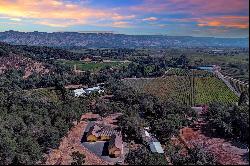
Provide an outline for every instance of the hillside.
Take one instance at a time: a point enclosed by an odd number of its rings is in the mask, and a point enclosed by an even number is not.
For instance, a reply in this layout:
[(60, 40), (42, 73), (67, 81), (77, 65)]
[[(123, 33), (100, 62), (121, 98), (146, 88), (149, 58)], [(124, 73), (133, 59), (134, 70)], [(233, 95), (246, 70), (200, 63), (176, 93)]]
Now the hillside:
[(6, 57), (2, 57), (0, 63), (0, 74), (1, 74), (7, 71), (7, 70), (14, 69), (20, 70), (24, 72), (23, 78), (27, 78), (31, 75), (35, 73), (35, 74), (44, 75), (49, 73), (52, 72), (50, 68), (50, 67), (45, 64), (31, 59), (22, 55), (10, 54), (10, 55)]
[(0, 66), (0, 74), (2, 74), (11, 69), (15, 69), (21, 72), (23, 72), (24, 78), (28, 78), (30, 75), (34, 74), (45, 75), (50, 74), (62, 69), (63, 71), (67, 71), (63, 67), (57, 64), (54, 64), (54, 59), (60, 59), (79, 60), (84, 55), (79, 53), (75, 53), (61, 49), (49, 47), (41, 46), (36, 46), (16, 45), (12, 45), (2, 42), (0, 42), (0, 59), (1, 57)]
[(9, 70), (14, 69), (23, 72), (23, 78), (27, 78), (33, 74), (45, 75), (51, 73), (53, 73), (54, 67), (51, 65), (33, 59), (23, 52), (22, 51), (13, 49), (14, 48), (9, 46), (11, 45), (7, 45), (3, 43), (0, 43), (0, 59), (1, 57), (0, 66), (0, 74), (2, 74)]

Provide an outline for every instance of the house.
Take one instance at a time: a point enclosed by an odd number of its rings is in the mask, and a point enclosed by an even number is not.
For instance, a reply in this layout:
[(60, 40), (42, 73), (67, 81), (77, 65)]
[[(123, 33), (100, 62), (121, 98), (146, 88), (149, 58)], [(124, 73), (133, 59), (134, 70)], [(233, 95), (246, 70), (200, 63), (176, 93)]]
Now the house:
[(104, 141), (108, 141), (109, 143), (108, 150), (109, 156), (114, 157), (120, 157), (123, 151), (123, 144), (121, 132), (116, 131), (114, 127), (107, 126), (100, 124), (95, 124), (94, 122), (90, 122), (87, 126), (85, 131), (87, 131), (88, 132), (86, 136), (87, 138), (87, 142), (93, 142)]
[(75, 89), (74, 92), (75, 97), (79, 97), (84, 95), (86, 93), (84, 89), (82, 88), (78, 89)]
[(79, 89), (75, 89), (74, 91), (75, 97), (80, 97), (81, 96), (88, 95), (95, 92), (99, 93), (99, 94), (104, 92), (103, 88), (102, 90), (100, 86), (96, 86), (98, 87), (95, 87), (84, 89), (83, 88)]
[(102, 93), (104, 92), (103, 88), (102, 90), (100, 86), (96, 86), (98, 87), (94, 87), (85, 89), (86, 94), (90, 94), (95, 92)]
[(109, 152), (109, 156), (114, 157), (118, 157), (122, 155), (123, 149), (123, 145), (122, 136), (120, 132), (119, 133), (112, 135), (110, 140), (109, 142), (109, 146), (108, 148)]
[(115, 134), (116, 134), (116, 132), (113, 128), (105, 126), (100, 125), (98, 124), (94, 124), (89, 130), (87, 136), (87, 141), (89, 142), (104, 141), (108, 141), (110, 140), (112, 135)]

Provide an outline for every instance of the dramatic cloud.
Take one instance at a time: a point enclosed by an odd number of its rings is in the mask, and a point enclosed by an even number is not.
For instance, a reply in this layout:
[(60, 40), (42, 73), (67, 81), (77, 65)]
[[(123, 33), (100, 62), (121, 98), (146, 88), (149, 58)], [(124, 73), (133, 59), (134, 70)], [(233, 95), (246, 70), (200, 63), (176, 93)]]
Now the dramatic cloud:
[(203, 26), (220, 27), (239, 28), (244, 29), (249, 28), (249, 17), (245, 16), (221, 16), (223, 17), (218, 17), (206, 18), (198, 19), (198, 26)]
[(221, 14), (243, 12), (248, 13), (249, 0), (215, 0), (211, 1), (203, 0), (144, 0), (144, 4), (136, 6), (132, 6), (130, 9), (134, 11), (140, 12), (161, 13), (177, 13), (196, 14), (212, 14), (216, 13), (217, 14)]
[(112, 11), (96, 9), (88, 7), (83, 7), (78, 5), (67, 3), (57, 0), (20, 0), (12, 1), (8, 0), (0, 1), (0, 15), (11, 17), (14, 17), (18, 19), (38, 19), (33, 23), (40, 24), (55, 27), (64, 27), (89, 23), (94, 22), (92, 21), (96, 19), (117, 20), (131, 19), (135, 17), (135, 15), (122, 15), (112, 12)]
[(31, 30), (34, 24), (37, 30), (45, 31), (49, 29), (55, 31), (63, 29), (72, 30), (98, 30), (102, 29), (109, 30), (117, 30), (125, 33), (138, 32), (147, 34), (152, 32), (165, 34), (184, 35), (206, 35), (229, 36), (233, 34), (232, 36), (248, 36), (249, 22), (249, 0), (161, 0), (129, 0), (125, 1), (111, 0), (100, 1), (98, 0), (0, 0), (0, 30), (8, 30), (9, 25), (17, 24), (21, 26), (16, 29)]
[[(202, 27), (206, 26), (219, 27), (224, 27), (239, 28), (243, 29), (245, 28), (249, 28), (249, 0), (218, 0), (214, 1), (198, 0), (145, 0), (143, 5), (135, 6), (129, 8), (133, 11), (142, 13), (161, 14), (161, 15), (166, 14), (182, 14), (186, 16), (185, 18), (163, 18), (163, 20), (174, 20), (178, 22), (197, 22), (197, 25)], [(155, 17), (150, 17), (142, 20), (149, 20)]]

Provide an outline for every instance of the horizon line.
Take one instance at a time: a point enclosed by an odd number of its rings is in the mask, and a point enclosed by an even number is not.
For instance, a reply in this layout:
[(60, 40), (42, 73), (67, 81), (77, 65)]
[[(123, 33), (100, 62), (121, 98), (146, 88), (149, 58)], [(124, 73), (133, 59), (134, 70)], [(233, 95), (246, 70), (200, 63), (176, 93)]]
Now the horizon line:
[(121, 33), (114, 31), (82, 31), (51, 31), (53, 32), (45, 31), (36, 31), (38, 30), (30, 31), (26, 31), (10, 30), (6, 30), (4, 31), (0, 31), (0, 33), (9, 32), (29, 33), (36, 33), (34, 32), (43, 33), (73, 33), (90, 34), (98, 34), (98, 33), (120, 35), (137, 36), (160, 36), (177, 37), (187, 37), (204, 38), (220, 38), (239, 39), (249, 39), (249, 36), (243, 37), (224, 37), (206, 36), (196, 36), (178, 35), (171, 35), (158, 33), (154, 34), (131, 34)]

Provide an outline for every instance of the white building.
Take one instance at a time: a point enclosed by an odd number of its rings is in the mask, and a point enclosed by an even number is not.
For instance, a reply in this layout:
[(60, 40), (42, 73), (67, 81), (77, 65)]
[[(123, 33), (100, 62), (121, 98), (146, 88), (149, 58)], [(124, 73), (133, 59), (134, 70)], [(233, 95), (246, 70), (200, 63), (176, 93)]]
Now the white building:
[(149, 144), (151, 152), (156, 153), (158, 153), (163, 154), (164, 152), (164, 151), (160, 143), (161, 142), (150, 142)]
[(99, 94), (104, 92), (104, 90), (99, 87), (101, 86), (96, 86), (98, 87), (95, 87), (84, 89), (83, 88), (79, 89), (75, 89), (74, 91), (75, 97), (80, 97), (81, 96), (88, 95), (94, 92), (98, 92)]
[(74, 92), (75, 97), (79, 97), (84, 95), (86, 93), (84, 89), (82, 88), (80, 89), (75, 89)]
[(90, 94), (94, 92), (102, 93), (105, 91), (99, 87), (101, 86), (96, 86), (98, 87), (94, 87), (85, 89), (86, 94)]

